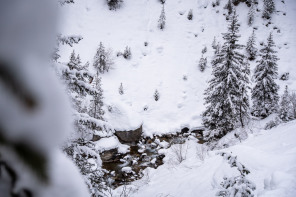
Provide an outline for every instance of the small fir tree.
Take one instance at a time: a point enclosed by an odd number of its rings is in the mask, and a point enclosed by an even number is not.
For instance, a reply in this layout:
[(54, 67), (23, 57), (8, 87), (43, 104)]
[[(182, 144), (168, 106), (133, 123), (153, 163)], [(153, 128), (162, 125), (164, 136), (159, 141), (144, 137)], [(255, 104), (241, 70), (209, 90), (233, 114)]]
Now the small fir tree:
[(261, 59), (257, 61), (258, 63), (255, 69), (254, 75), (255, 85), (252, 90), (252, 95), (253, 105), (252, 110), (253, 115), (265, 118), (272, 113), (277, 111), (279, 98), (278, 93), (279, 86), (274, 82), (278, 75), (278, 70), (277, 61), (278, 59), (275, 53), (278, 53), (273, 49), (275, 46), (271, 32), (267, 40), (267, 44), (259, 51)]
[(234, 7), (233, 9), (233, 5), (232, 0), (228, 0), (227, 4), (224, 6), (225, 7), (223, 8), (228, 10), (228, 15), (231, 15), (233, 11)]
[(203, 72), (207, 66), (207, 58), (204, 58), (202, 54), (202, 57), (201, 57), (198, 65), (201, 72)]
[(212, 45), (212, 48), (216, 50), (217, 46), (217, 44), (216, 37), (214, 37), (213, 41), (211, 47)]
[(166, 20), (165, 12), (164, 5), (163, 5), (161, 13), (158, 21), (158, 25), (159, 29), (163, 30), (165, 28)]
[(121, 82), (119, 89), (119, 94), (122, 95), (124, 94), (123, 84)]
[(263, 12), (262, 17), (266, 19), (270, 19), (272, 15), (275, 11), (275, 5), (274, 0), (263, 0)]
[(292, 107), (293, 117), (293, 119), (296, 119), (296, 92), (293, 92), (289, 95)]
[(207, 47), (205, 46), (202, 50), (202, 54), (205, 54), (207, 51)]
[(290, 99), (289, 91), (288, 90), (288, 86), (286, 86), (285, 89), (284, 94), (282, 96), (280, 104), (280, 108), (279, 115), (280, 119), (284, 121), (288, 121), (292, 119), (293, 119), (293, 107), (292, 103)]
[(188, 20), (192, 20), (193, 18), (193, 10), (191, 8), (188, 13), (187, 18)]
[(103, 104), (104, 106), (103, 99), (103, 91), (101, 85), (101, 77), (100, 79), (99, 74), (98, 71), (92, 82), (92, 85), (96, 92), (92, 97), (91, 103), (89, 111), (89, 115), (95, 119), (104, 120), (103, 115), (104, 115)]
[(126, 59), (131, 59), (131, 51), (130, 47), (126, 46), (126, 47), (123, 53), (123, 57)]
[(107, 0), (107, 4), (108, 4), (110, 10), (115, 10), (120, 8), (122, 3), (123, 3), (123, 0)]
[(248, 54), (249, 58), (250, 61), (251, 59), (251, 61), (256, 59), (257, 54), (256, 41), (256, 37), (254, 29), (252, 33), (252, 34), (249, 38), (247, 43), (246, 50)]
[(160, 97), (160, 95), (157, 89), (156, 88), (154, 95), (155, 102), (156, 101), (158, 101)]
[(251, 0), (251, 5), (249, 9), (248, 16), (248, 25), (251, 26), (252, 25), (254, 21), (254, 17), (256, 9), (256, 5), (253, 0)]
[(93, 65), (96, 70), (100, 73), (108, 72), (110, 68), (113, 64), (113, 62), (111, 58), (111, 53), (110, 51), (106, 51), (105, 47), (104, 47), (102, 42), (100, 42), (99, 48), (98, 48), (94, 58), (94, 62)]

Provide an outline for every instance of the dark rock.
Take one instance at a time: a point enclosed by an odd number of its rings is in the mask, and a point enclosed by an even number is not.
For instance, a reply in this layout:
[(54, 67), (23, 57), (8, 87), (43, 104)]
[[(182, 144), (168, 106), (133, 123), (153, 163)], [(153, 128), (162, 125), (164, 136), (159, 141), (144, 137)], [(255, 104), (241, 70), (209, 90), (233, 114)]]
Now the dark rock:
[(100, 154), (102, 162), (107, 162), (105, 163), (113, 162), (117, 162), (119, 161), (121, 157), (118, 153), (117, 149), (113, 149), (105, 151)]
[(141, 139), (142, 131), (142, 124), (141, 127), (135, 130), (125, 131), (115, 131), (115, 135), (117, 136), (119, 140), (125, 143), (133, 143), (137, 142)]
[(95, 141), (93, 142), (100, 140), (101, 138), (101, 137), (97, 135), (93, 135), (92, 141)]

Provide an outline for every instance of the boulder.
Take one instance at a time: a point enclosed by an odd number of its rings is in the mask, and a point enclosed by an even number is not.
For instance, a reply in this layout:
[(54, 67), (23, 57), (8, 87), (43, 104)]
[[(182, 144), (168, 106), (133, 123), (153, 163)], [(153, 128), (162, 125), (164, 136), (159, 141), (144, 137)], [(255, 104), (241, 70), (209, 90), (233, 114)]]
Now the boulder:
[(118, 139), (124, 143), (132, 143), (137, 142), (141, 139), (142, 133), (142, 124), (141, 127), (135, 130), (123, 131), (115, 131), (115, 135), (119, 138)]

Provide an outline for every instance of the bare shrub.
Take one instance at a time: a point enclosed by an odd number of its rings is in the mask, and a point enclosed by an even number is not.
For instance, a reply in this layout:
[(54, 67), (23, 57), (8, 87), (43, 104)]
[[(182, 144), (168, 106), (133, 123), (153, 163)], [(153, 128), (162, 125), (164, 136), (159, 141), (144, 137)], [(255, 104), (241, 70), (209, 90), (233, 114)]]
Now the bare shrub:
[(198, 145), (196, 148), (196, 154), (197, 158), (201, 160), (202, 161), (204, 161), (207, 155), (208, 155), (208, 151), (207, 146), (203, 145)]
[(176, 160), (179, 164), (183, 162), (185, 160), (186, 160), (187, 153), (188, 149), (188, 145), (184, 144), (178, 144), (173, 146), (172, 147), (172, 151), (174, 156)]

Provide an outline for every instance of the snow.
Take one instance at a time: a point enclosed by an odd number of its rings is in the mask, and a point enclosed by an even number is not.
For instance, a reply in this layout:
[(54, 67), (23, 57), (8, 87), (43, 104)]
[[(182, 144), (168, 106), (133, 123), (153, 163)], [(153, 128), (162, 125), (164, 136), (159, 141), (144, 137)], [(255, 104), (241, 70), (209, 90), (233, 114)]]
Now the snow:
[(117, 149), (119, 153), (124, 153), (128, 152), (129, 146), (127, 145), (121, 144), (116, 136), (112, 136), (112, 137), (103, 138), (98, 141), (94, 142), (95, 146), (95, 149), (100, 151), (102, 152), (107, 150), (116, 149)]
[[(194, 140), (189, 140), (185, 143), (188, 147), (186, 160), (179, 164), (170, 162), (174, 158), (172, 148), (166, 150), (164, 160), (165, 164), (155, 169), (150, 168), (146, 169), (146, 173), (143, 179), (132, 183), (131, 188), (134, 188), (132, 196), (136, 197), (165, 196), (193, 197), (197, 194), (204, 196), (214, 196), (219, 189), (224, 176), (230, 177), (240, 175), (239, 171), (235, 168), (231, 168), (227, 160), (216, 153), (224, 152), (229, 154), (234, 157), (237, 157), (237, 165), (239, 170), (243, 165), (251, 172), (246, 177), (256, 185), (255, 196), (272, 197), (276, 197), (280, 196), (287, 197), (292, 197), (296, 195), (296, 145), (295, 141), (296, 133), (295, 131), (296, 121), (292, 121), (281, 125), (268, 131), (263, 129), (249, 136), (249, 138), (241, 143), (225, 149), (208, 152), (204, 161), (201, 161), (197, 155), (197, 147), (202, 146)], [(144, 179), (149, 181), (143, 185), (142, 181)], [(122, 190), (118, 187), (117, 192)]]
[[(224, 1), (221, 1), (220, 6), (213, 8), (209, 1), (170, 0), (165, 3), (166, 21), (166, 27), (163, 32), (157, 28), (157, 23), (162, 7), (157, 0), (125, 0), (122, 7), (115, 11), (110, 11), (104, 1), (88, 0), (76, 0), (75, 4), (65, 5), (62, 10), (65, 18), (61, 23), (62, 35), (82, 35), (83, 40), (72, 48), (65, 46), (61, 46), (62, 61), (66, 62), (73, 48), (80, 54), (83, 62), (90, 61), (91, 64), (100, 40), (108, 48), (112, 48), (115, 64), (109, 73), (102, 75), (102, 80), (106, 105), (118, 106), (123, 115), (106, 114), (106, 119), (118, 130), (130, 130), (142, 123), (144, 134), (150, 136), (154, 134), (172, 133), (182, 129), (182, 125), (186, 125), (190, 128), (201, 126), (201, 114), (204, 109), (203, 93), (209, 79), (211, 70), (209, 65), (214, 52), (211, 46), (215, 35), (217, 42), (223, 42), (221, 33), (226, 32)], [(293, 0), (286, 0), (285, 4), (280, 1), (276, 1), (276, 6), (279, 11), (272, 18), (273, 23), (267, 27), (266, 22), (261, 17), (261, 12), (257, 12), (253, 27), (247, 26), (247, 19), (248, 7), (244, 4), (240, 4), (237, 8), (241, 25), (240, 30), (241, 37), (240, 42), (245, 45), (255, 26), (259, 29), (255, 30), (257, 47), (261, 47), (259, 42), (265, 42), (269, 33), (273, 32), (279, 58), (279, 77), (282, 73), (291, 72), (290, 81), (277, 81), (281, 87), (280, 92), (284, 91), (284, 86), (288, 84), (291, 91), (296, 89), (295, 76), (295, 66), (292, 58), (296, 49), (295, 36), (295, 4)], [(208, 66), (203, 74), (198, 68), (198, 62), (201, 56), (201, 50), (207, 45), (208, 51), (204, 54), (204, 58), (208, 58)], [(121, 57), (116, 57), (116, 53), (124, 50), (126, 46), (131, 47), (132, 57), (129, 61)], [(153, 97), (154, 92), (157, 88), (160, 94), (160, 100), (156, 102)], [(187, 20), (187, 12), (193, 8), (193, 20)], [(117, 90), (122, 82), (125, 94), (120, 95)], [(251, 62), (251, 71), (255, 66), (256, 62)], [(276, 26), (281, 31), (277, 34), (277, 29), (272, 29)], [(188, 80), (183, 80), (183, 76), (187, 76)], [(263, 4), (259, 1), (260, 10)], [(144, 42), (148, 42), (148, 46), (144, 46)], [(149, 107), (145, 112), (144, 107)]]

